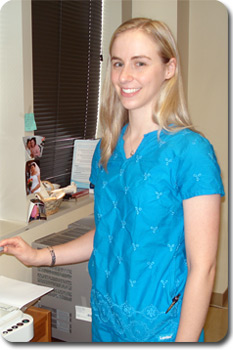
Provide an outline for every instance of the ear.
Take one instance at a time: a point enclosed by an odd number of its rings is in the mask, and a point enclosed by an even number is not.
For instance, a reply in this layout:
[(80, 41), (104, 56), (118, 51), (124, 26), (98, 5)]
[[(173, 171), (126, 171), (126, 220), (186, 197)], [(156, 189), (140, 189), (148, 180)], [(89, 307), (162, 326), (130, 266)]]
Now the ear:
[(175, 58), (171, 58), (169, 62), (166, 65), (166, 70), (165, 79), (169, 79), (173, 77), (175, 73), (176, 67), (176, 60)]

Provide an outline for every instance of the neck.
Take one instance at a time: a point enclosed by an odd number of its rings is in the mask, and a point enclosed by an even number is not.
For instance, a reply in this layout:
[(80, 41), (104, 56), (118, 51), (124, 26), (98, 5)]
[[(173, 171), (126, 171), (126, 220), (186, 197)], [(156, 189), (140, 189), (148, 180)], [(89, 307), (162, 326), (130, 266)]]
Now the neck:
[(146, 118), (140, 113), (141, 114), (132, 113), (130, 110), (129, 115), (129, 130), (131, 138), (137, 138), (141, 136), (141, 137), (148, 133), (152, 131), (158, 130), (158, 125), (153, 121), (151, 116)]
[(152, 118), (145, 118), (141, 112), (140, 115), (130, 113), (131, 111), (129, 113), (129, 124), (126, 131), (124, 135), (124, 139), (125, 143), (124, 145), (125, 153), (127, 158), (133, 156), (145, 135), (146, 134), (153, 131), (158, 130), (158, 126), (157, 124), (153, 122)]

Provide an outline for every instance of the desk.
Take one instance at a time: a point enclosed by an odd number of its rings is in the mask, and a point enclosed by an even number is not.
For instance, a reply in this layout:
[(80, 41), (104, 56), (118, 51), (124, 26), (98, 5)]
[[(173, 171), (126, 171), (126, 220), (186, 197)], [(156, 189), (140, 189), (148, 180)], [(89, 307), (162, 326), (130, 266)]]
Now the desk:
[(51, 311), (45, 309), (34, 307), (33, 306), (28, 308), (25, 312), (25, 313), (30, 315), (33, 317), (34, 321), (34, 336), (31, 342), (51, 342)]

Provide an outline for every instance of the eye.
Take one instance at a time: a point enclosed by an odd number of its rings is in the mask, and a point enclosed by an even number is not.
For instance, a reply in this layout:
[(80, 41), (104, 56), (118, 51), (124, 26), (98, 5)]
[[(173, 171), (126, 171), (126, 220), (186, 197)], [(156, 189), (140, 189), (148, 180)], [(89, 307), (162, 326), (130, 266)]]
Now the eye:
[(136, 62), (136, 66), (138, 67), (142, 67), (146, 65), (146, 63), (144, 62), (138, 61), (140, 62)]
[(112, 64), (114, 68), (118, 68), (123, 66), (123, 63), (118, 61), (114, 62)]

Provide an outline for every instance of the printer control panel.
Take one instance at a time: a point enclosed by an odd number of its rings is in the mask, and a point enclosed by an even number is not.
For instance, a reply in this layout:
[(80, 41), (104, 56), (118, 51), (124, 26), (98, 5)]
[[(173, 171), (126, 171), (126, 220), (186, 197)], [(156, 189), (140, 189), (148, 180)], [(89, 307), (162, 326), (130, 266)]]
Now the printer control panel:
[(32, 316), (24, 313), (19, 309), (15, 307), (8, 305), (0, 303), (0, 332), (2, 337), (6, 340), (12, 342), (27, 342), (32, 339), (34, 335), (33, 320)]

